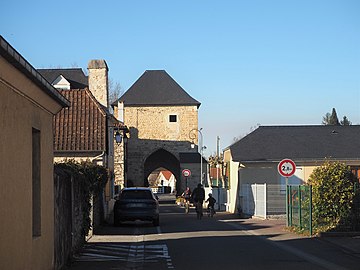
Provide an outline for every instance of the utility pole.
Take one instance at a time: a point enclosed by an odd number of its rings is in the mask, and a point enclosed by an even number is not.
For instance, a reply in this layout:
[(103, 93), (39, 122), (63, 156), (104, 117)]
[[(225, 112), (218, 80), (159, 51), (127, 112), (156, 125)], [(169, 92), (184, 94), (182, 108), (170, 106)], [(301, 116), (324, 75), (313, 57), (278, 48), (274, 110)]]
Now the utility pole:
[(220, 189), (219, 172), (219, 154), (220, 150), (219, 152), (220, 137), (218, 135), (217, 138), (217, 146), (216, 150), (217, 148), (216, 157), (216, 172), (217, 178), (218, 194), (218, 209), (220, 212)]

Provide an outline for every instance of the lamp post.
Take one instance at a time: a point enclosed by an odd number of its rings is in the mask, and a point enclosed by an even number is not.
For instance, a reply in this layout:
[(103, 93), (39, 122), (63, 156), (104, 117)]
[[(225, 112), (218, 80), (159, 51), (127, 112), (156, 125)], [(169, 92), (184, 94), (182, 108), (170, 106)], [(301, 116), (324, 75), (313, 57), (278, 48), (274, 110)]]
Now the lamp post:
[(196, 131), (200, 134), (200, 138), (199, 142), (200, 146), (200, 183), (203, 184), (203, 149), (206, 149), (206, 146), (203, 146), (203, 141), (202, 128), (198, 129), (194, 129), (190, 130), (189, 135), (190, 139), (192, 139), (193, 140), (191, 146), (191, 148), (195, 148), (194, 138), (195, 140), (196, 138), (196, 136), (192, 136), (192, 132), (195, 131)]

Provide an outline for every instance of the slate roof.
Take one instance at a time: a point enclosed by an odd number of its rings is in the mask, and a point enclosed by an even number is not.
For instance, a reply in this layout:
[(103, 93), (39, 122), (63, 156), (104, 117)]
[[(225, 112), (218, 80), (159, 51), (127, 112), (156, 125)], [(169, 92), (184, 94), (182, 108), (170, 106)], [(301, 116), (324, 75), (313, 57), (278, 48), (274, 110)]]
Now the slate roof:
[(64, 107), (69, 106), (69, 102), (61, 95), (57, 91), (29, 62), (24, 58), (0, 35), (0, 56), (4, 57), (8, 62), (21, 72), (39, 87), (43, 91), (50, 96), (60, 104)]
[(63, 69), (37, 69), (40, 74), (50, 83), (51, 83), (61, 75), (67, 79), (69, 81), (71, 90), (72, 89), (82, 89), (88, 87), (88, 77), (86, 76), (81, 68), (67, 68)]
[(62, 95), (71, 102), (71, 107), (62, 109), (54, 118), (54, 127), (55, 131), (54, 138), (54, 150), (57, 151), (106, 151), (107, 111), (100, 105), (92, 94), (88, 89), (72, 89), (70, 90), (58, 90)]
[(174, 106), (187, 105), (193, 105), (199, 107), (201, 103), (194, 99), (164, 70), (146, 70), (143, 74), (119, 99), (111, 105), (115, 106), (119, 100), (124, 103), (125, 106), (143, 106), (170, 105)]
[(330, 158), (344, 160), (360, 159), (360, 125), (344, 126), (323, 126), (261, 126), (251, 133), (237, 142), (230, 146), (232, 157), (234, 161), (242, 162), (251, 161), (279, 161), (285, 158), (290, 158), (296, 160), (321, 160), (325, 158)]

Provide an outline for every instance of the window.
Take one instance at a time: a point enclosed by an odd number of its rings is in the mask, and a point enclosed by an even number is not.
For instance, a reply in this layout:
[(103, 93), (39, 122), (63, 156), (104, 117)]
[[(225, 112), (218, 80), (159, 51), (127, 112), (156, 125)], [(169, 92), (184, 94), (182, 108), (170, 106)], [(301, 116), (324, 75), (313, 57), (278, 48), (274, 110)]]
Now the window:
[(140, 199), (138, 200), (145, 199), (153, 199), (152, 195), (150, 190), (125, 190), (121, 193), (120, 198), (121, 199)]
[(169, 122), (177, 122), (177, 115), (169, 115)]
[(41, 166), (40, 162), (41, 158), (41, 152), (40, 145), (41, 147), (40, 136), (40, 131), (33, 128), (32, 131), (32, 229), (33, 237), (37, 237), (41, 235)]

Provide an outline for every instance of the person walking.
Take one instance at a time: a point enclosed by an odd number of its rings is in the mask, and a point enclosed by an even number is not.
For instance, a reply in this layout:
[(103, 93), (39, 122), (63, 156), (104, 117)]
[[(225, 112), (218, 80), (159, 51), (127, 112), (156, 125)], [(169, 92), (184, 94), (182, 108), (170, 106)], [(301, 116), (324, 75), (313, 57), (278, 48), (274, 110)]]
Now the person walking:
[(195, 204), (196, 208), (197, 218), (200, 219), (202, 218), (203, 214), (203, 203), (205, 199), (205, 191), (201, 183), (199, 183), (192, 193), (192, 198)]

